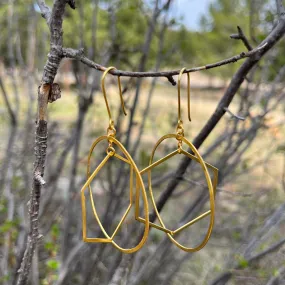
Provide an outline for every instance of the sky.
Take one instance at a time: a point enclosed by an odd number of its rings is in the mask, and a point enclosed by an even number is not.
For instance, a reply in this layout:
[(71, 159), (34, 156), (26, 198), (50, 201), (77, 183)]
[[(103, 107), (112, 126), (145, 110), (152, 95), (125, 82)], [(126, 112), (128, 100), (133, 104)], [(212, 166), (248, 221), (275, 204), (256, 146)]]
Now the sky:
[(199, 28), (199, 20), (201, 16), (202, 15), (207, 13), (208, 7), (210, 3), (214, 2), (214, 0), (176, 0), (173, 2), (172, 11), (172, 15), (176, 17), (183, 16), (183, 23), (190, 29), (194, 30), (198, 30)]
[[(182, 16), (183, 18), (182, 22), (190, 29), (193, 30), (199, 30), (199, 22), (200, 18), (203, 14), (207, 14), (209, 4), (215, 1), (216, 0), (175, 0), (171, 6), (171, 12), (173, 17), (177, 18)], [(35, 4), (35, 9), (39, 12), (40, 12), (39, 7)], [(151, 0), (146, 0), (149, 1)]]

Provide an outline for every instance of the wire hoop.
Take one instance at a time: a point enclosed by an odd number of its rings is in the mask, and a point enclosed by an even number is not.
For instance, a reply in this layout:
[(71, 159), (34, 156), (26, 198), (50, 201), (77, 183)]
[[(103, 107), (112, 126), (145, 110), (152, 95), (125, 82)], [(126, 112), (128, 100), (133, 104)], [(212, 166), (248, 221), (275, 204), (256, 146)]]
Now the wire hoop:
[[(141, 171), (141, 175), (147, 172), (148, 176), (149, 191), (152, 203), (156, 214), (159, 221), (160, 225), (158, 225), (150, 222), (150, 226), (158, 229), (165, 232), (170, 240), (177, 246), (181, 249), (187, 252), (193, 252), (198, 251), (204, 247), (207, 243), (211, 235), (214, 223), (215, 205), (215, 195), (218, 179), (218, 169), (211, 165), (205, 162), (193, 144), (183, 137), (179, 138), (193, 151), (194, 155), (191, 154), (182, 149), (180, 151), (179, 148), (171, 153), (155, 162), (153, 162), (154, 155), (159, 145), (165, 140), (171, 138), (177, 139), (177, 134), (168, 134), (159, 139), (152, 152), (150, 159), (149, 166)], [(203, 170), (206, 179), (209, 192), (210, 210), (173, 231), (174, 230), (167, 229), (159, 212), (156, 205), (155, 200), (153, 193), (152, 187), (151, 170), (165, 161), (180, 153), (198, 162), (201, 166)], [(177, 241), (173, 236), (176, 235), (208, 215), (210, 215), (210, 223), (205, 237), (199, 245), (195, 247), (188, 247), (184, 246)], [(212, 183), (208, 168), (212, 169), (214, 174), (213, 183)], [(137, 220), (144, 223), (144, 219), (136, 215)], [(139, 204), (139, 199), (137, 198), (135, 203)]]
[[(149, 221), (148, 204), (147, 197), (144, 185), (139, 171), (136, 165), (130, 155), (124, 147), (116, 138), (108, 136), (100, 136), (92, 145), (90, 149), (88, 157), (87, 170), (87, 180), (83, 186), (81, 190), (82, 214), (83, 236), (83, 240), (86, 242), (91, 242), (112, 243), (114, 247), (115, 247), (124, 253), (132, 253), (137, 251), (142, 248), (146, 241), (148, 236), (149, 230)], [(108, 234), (103, 226), (101, 221), (98, 215), (93, 197), (92, 190), (90, 184), (95, 177), (108, 161), (111, 156), (115, 157), (120, 160), (130, 165), (131, 172), (130, 177), (130, 203), (127, 209), (115, 230), (113, 234), (111, 235)], [(133, 171), (136, 176), (136, 182), (137, 186), (142, 190), (142, 195), (144, 204), (145, 226), (143, 235), (141, 240), (135, 247), (129, 248), (123, 248), (117, 244), (114, 240), (114, 238), (128, 214), (133, 204)], [(121, 156), (115, 152), (114, 148), (110, 149), (106, 156), (103, 160), (91, 174), (90, 171), (90, 164), (91, 158), (93, 151), (97, 144), (104, 140), (110, 142), (117, 146), (122, 152), (125, 156), (125, 158)], [(85, 191), (88, 187), (90, 196), (93, 213), (105, 238), (87, 238), (87, 225), (86, 210)]]

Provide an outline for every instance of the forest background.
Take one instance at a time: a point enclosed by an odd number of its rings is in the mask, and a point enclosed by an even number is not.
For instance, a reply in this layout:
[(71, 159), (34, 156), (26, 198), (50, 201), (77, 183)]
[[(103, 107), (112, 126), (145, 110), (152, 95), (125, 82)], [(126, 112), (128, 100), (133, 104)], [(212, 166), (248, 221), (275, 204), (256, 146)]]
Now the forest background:
[[(53, 55), (50, 35), (48, 7), (55, 7), (64, 0), (44, 1), (1, 0), (0, 9), (0, 284), (128, 284), (132, 285), (165, 284), (284, 284), (285, 280), (285, 159), (284, 130), (285, 66), (285, 17), (284, 2), (277, 0), (212, 0), (200, 19), (198, 30), (191, 30), (173, 9), (181, 9), (182, 1), (102, 0), (83, 0), (75, 2), (70, 0), (63, 14), (63, 46), (79, 50), (76, 56), (62, 60), (54, 81), (61, 90), (61, 99), (57, 92), (48, 105), (48, 136), (44, 158), (45, 172), (42, 183), (39, 210), (30, 207), (36, 178), (33, 173), (34, 145), (38, 156), (35, 140), (35, 122), (37, 118), (37, 92), (49, 53)], [(171, 244), (163, 232), (153, 229), (144, 248), (133, 256), (123, 255), (110, 245), (82, 243), (80, 190), (86, 179), (87, 154), (93, 141), (106, 132), (108, 118), (100, 85), (101, 72), (83, 64), (82, 54), (102, 66), (115, 66), (121, 70), (139, 71), (176, 70), (185, 67), (203, 66), (231, 58), (230, 63), (212, 69), (191, 73), (191, 110), (192, 122), (187, 122), (186, 77), (182, 83), (182, 113), (186, 137), (196, 145), (205, 160), (219, 169), (219, 184), (217, 189), (215, 225), (212, 237), (206, 247), (197, 253), (186, 253)], [(177, 121), (177, 76), (148, 78), (122, 77), (123, 92), (128, 115), (124, 117), (120, 108), (116, 77), (107, 76), (107, 89), (118, 137), (133, 156), (140, 169), (146, 167), (154, 144), (163, 135), (174, 132)], [(155, 197), (162, 207), (162, 216), (171, 229), (192, 219), (209, 208), (207, 189), (201, 169), (194, 163), (185, 167), (183, 176), (179, 171), (184, 162), (177, 156), (154, 170), (153, 178)], [(109, 164), (93, 183), (93, 189), (99, 208), (99, 213), (108, 232), (112, 232), (128, 203), (126, 187), (130, 172), (115, 162)], [(193, 246), (201, 241), (207, 231), (209, 220), (204, 219), (181, 234), (178, 239), (188, 246)], [(128, 246), (135, 244), (139, 226), (131, 214), (126, 220), (118, 237), (118, 243)], [(89, 231), (94, 235), (101, 234), (90, 212), (88, 218)], [(176, 147), (175, 141), (160, 147), (158, 159)], [(92, 158), (95, 167), (103, 159), (104, 151), (102, 146)], [(36, 243), (32, 234), (33, 218), (36, 223)], [(195, 9), (182, 13), (190, 17), (195, 14)], [(36, 247), (29, 252), (27, 242)], [(216, 119), (212, 129), (206, 129)], [(29, 208), (35, 216), (29, 216)]]

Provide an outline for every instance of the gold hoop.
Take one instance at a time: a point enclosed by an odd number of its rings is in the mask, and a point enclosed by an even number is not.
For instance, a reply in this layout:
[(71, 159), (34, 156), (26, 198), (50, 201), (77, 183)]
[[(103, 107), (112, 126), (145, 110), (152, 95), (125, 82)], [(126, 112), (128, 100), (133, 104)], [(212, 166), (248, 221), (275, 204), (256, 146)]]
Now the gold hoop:
[[(116, 68), (114, 67), (109, 67), (104, 72), (101, 80), (102, 90), (109, 118), (109, 125), (107, 129), (107, 135), (99, 137), (91, 146), (88, 157), (87, 170), (87, 180), (81, 189), (82, 217), (83, 239), (86, 242), (93, 242), (112, 243), (112, 245), (124, 253), (132, 253), (138, 251), (143, 246), (147, 239), (149, 230), (149, 222), (148, 203), (145, 189), (142, 178), (136, 165), (130, 155), (121, 143), (115, 138), (116, 132), (106, 94), (105, 83), (105, 78), (109, 71)], [(95, 177), (108, 161), (110, 157), (114, 157), (130, 165), (130, 203), (114, 232), (111, 236), (107, 233), (101, 222), (96, 209), (90, 184)], [(129, 249), (120, 247), (114, 240), (114, 238), (128, 214), (133, 204), (133, 172), (135, 172), (136, 178), (136, 188), (141, 188), (144, 203), (145, 225), (144, 233), (140, 242), (134, 247)], [(86, 202), (84, 192), (88, 186), (93, 213), (105, 238), (87, 238), (86, 213)], [(106, 151), (107, 155), (92, 173), (90, 173), (90, 162), (93, 151), (97, 144), (103, 140), (107, 140), (108, 146)], [(121, 104), (124, 114), (126, 115), (124, 103), (122, 95), (120, 77), (118, 77), (118, 81)], [(113, 146), (114, 143), (122, 152), (125, 156), (125, 158), (118, 154)]]
[[(124, 253), (132, 253), (138, 251), (145, 243), (147, 239), (149, 230), (149, 224), (148, 203), (145, 188), (143, 183), (142, 178), (136, 165), (130, 155), (121, 143), (113, 137), (107, 136), (100, 136), (92, 145), (89, 152), (88, 158), (87, 171), (87, 175), (88, 179), (81, 189), (82, 214), (83, 236), (83, 240), (86, 242), (91, 242), (112, 243), (114, 247), (115, 247)], [(97, 212), (94, 201), (92, 191), (90, 184), (95, 177), (98, 173), (108, 161), (111, 156), (115, 157), (131, 166), (130, 185), (130, 203), (122, 218), (119, 223), (114, 232), (111, 236), (107, 233), (102, 224)], [(144, 203), (145, 225), (144, 233), (141, 240), (135, 247), (127, 249), (120, 247), (114, 240), (114, 238), (128, 214), (133, 204), (133, 170), (136, 175), (137, 188), (139, 185), (142, 190), (142, 195)], [(126, 158), (123, 157), (116, 153), (108, 153), (101, 163), (97, 167), (90, 175), (90, 162), (93, 151), (97, 144), (104, 140), (111, 141), (120, 148)], [(84, 192), (88, 186), (90, 196), (93, 213), (99, 225), (99, 226), (106, 238), (87, 238), (86, 217), (86, 205)]]
[[(154, 209), (159, 221), (160, 225), (155, 224), (150, 222), (150, 226), (158, 229), (165, 232), (171, 241), (177, 246), (181, 249), (187, 252), (194, 252), (199, 250), (203, 248), (207, 243), (211, 235), (214, 223), (215, 205), (214, 201), (218, 179), (218, 169), (211, 165), (207, 163), (205, 163), (201, 156), (193, 144), (183, 137), (182, 140), (184, 143), (188, 145), (195, 155), (189, 153), (182, 149), (180, 153), (200, 163), (204, 172), (206, 178), (209, 191), (210, 201), (210, 210), (204, 213), (198, 217), (190, 221), (184, 225), (175, 230), (171, 230), (166, 227), (158, 210), (155, 201), (152, 188), (151, 175), (151, 169), (159, 165), (175, 155), (179, 154), (179, 149), (174, 151), (163, 158), (155, 162), (153, 162), (154, 155), (156, 150), (161, 143), (165, 140), (171, 138), (176, 139), (176, 134), (167, 134), (160, 139), (156, 144), (152, 152), (150, 159), (149, 166), (142, 170), (140, 173), (142, 175), (148, 171), (149, 192)], [(204, 239), (200, 245), (192, 248), (186, 247), (177, 242), (173, 236), (178, 233), (194, 224), (209, 215), (211, 215), (210, 222), (207, 233)], [(208, 173), (208, 168), (212, 169), (214, 174), (214, 178), (212, 183), (209, 172)], [(144, 223), (144, 219), (140, 217), (136, 212), (136, 219), (139, 221)], [(137, 194), (136, 197), (137, 209), (139, 206), (139, 199)]]
[[(215, 195), (218, 179), (218, 169), (204, 161), (195, 146), (184, 137), (184, 133), (183, 122), (181, 118), (181, 78), (186, 69), (182, 68), (178, 77), (178, 122), (176, 130), (176, 134), (168, 134), (159, 139), (152, 152), (150, 159), (149, 166), (144, 169), (140, 172), (141, 175), (148, 172), (148, 176), (149, 190), (152, 203), (160, 224), (149, 223), (150, 226), (165, 232), (172, 243), (173, 243), (181, 249), (187, 252), (194, 252), (203, 248), (207, 243), (211, 235), (214, 223), (215, 205)], [(177, 154), (182, 154), (198, 162), (202, 168), (207, 181), (210, 199), (210, 210), (173, 231), (169, 229), (167, 229), (157, 208), (152, 190), (151, 169), (152, 169)], [(201, 243), (197, 246), (192, 248), (184, 246), (177, 241), (173, 236), (194, 224), (208, 215), (211, 216), (207, 234)], [(155, 152), (159, 145), (165, 140), (171, 138), (175, 138), (178, 142), (178, 149), (157, 161), (153, 162)], [(187, 87), (188, 109), (188, 118), (191, 122), (190, 109), (190, 76), (187, 72)], [(136, 193), (136, 209), (139, 209), (139, 189), (137, 186)], [(182, 149), (182, 143), (185, 143), (192, 151), (194, 155)], [(213, 185), (207, 168), (213, 169), (214, 176)], [(141, 222), (147, 222), (142, 218), (140, 217), (138, 211), (135, 214), (136, 219)]]

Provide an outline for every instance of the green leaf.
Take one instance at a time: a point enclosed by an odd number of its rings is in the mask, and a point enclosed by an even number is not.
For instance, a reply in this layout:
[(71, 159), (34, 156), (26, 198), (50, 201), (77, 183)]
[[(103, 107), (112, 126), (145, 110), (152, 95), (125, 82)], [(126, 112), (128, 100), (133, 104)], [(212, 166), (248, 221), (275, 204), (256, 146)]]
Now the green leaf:
[(59, 268), (59, 263), (58, 261), (54, 259), (51, 259), (47, 261), (47, 265), (49, 269), (56, 270)]
[(51, 242), (46, 242), (44, 246), (46, 250), (52, 250), (54, 248), (54, 244)]
[(53, 236), (58, 237), (59, 235), (59, 228), (58, 224), (54, 224), (52, 227), (51, 231)]
[(239, 257), (239, 262), (238, 260), (239, 267), (243, 268), (244, 269), (248, 267), (249, 265), (248, 261), (242, 257)]
[(278, 269), (274, 269), (273, 272), (273, 276), (277, 277), (279, 274), (279, 273)]
[(0, 232), (5, 233), (11, 230), (12, 228), (13, 230), (13, 227), (17, 226), (17, 222), (18, 223), (15, 219), (14, 221), (5, 221), (0, 227)]
[(10, 276), (11, 275), (7, 274), (1, 277), (0, 278), (0, 284), (1, 284), (3, 283), (1, 282), (6, 282), (2, 284), (6, 284), (5, 283), (10, 280)]

